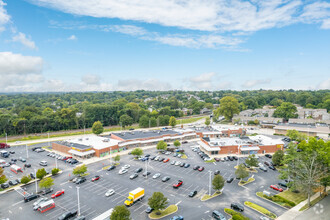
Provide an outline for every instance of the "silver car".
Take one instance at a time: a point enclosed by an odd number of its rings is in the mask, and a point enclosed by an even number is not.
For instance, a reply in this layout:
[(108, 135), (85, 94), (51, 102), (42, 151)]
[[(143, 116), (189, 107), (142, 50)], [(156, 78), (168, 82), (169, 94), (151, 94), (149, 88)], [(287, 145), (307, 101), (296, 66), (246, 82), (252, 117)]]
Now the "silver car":
[(42, 198), (41, 198), (35, 202), (33, 204), (33, 210), (37, 210), (40, 206), (40, 204), (49, 200), (48, 198), (44, 197)]
[(113, 195), (115, 193), (114, 189), (109, 189), (105, 194), (106, 197)]
[(153, 179), (155, 179), (161, 176), (161, 174), (159, 173), (157, 173), (153, 175)]

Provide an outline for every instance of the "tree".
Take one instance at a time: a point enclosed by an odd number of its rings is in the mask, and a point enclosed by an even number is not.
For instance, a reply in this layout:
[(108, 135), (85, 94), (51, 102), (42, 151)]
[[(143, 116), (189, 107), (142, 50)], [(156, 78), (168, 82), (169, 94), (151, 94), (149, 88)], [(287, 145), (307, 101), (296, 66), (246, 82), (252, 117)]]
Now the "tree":
[(257, 167), (258, 165), (258, 160), (255, 156), (254, 154), (250, 155), (249, 155), (247, 159), (245, 161), (246, 164), (251, 167)]
[(149, 126), (149, 117), (146, 115), (142, 115), (144, 116), (140, 117), (139, 123), (139, 127), (144, 128), (150, 127)]
[(95, 121), (92, 127), (92, 132), (97, 135), (102, 133), (104, 130), (102, 123), (100, 121), (96, 121), (96, 123)]
[(23, 176), (21, 179), (21, 183), (24, 184), (26, 184), (31, 181), (31, 177), (29, 176)]
[(287, 136), (292, 140), (294, 140), (300, 142), (303, 140), (306, 140), (307, 139), (307, 135), (299, 132), (296, 130), (288, 130), (286, 136)]
[(51, 177), (47, 177), (47, 178), (41, 180), (39, 184), (39, 188), (50, 188), (54, 185), (54, 181)]
[(158, 150), (167, 150), (167, 144), (162, 140), (163, 141), (159, 141), (156, 148)]
[(47, 173), (44, 168), (40, 168), (42, 169), (38, 169), (36, 173), (36, 177), (39, 179), (43, 179), (43, 177), (47, 175)]
[(246, 170), (245, 166), (243, 164), (239, 164), (239, 165), (235, 172), (236, 177), (242, 180), (243, 179), (249, 176), (249, 172), (247, 171)]
[(215, 175), (212, 181), (212, 185), (214, 190), (219, 191), (224, 187), (225, 182), (224, 178), (220, 175)]
[(4, 174), (3, 175), (4, 169), (0, 167), (0, 184), (2, 184), (6, 182), (8, 180)]
[(143, 150), (140, 148), (136, 148), (132, 150), (131, 153), (131, 154), (136, 156), (136, 157), (144, 155), (143, 154)]
[(237, 99), (231, 96), (224, 96), (220, 101), (220, 107), (214, 111), (216, 119), (217, 119), (222, 115), (227, 119), (225, 120), (230, 120), (233, 118), (234, 114), (238, 114), (239, 112), (239, 104)]
[(284, 159), (284, 154), (283, 150), (279, 150), (275, 152), (272, 158), (272, 161), (274, 165), (278, 165), (279, 166), (283, 165)]
[(128, 220), (132, 219), (130, 217), (130, 212), (125, 205), (119, 205), (121, 206), (116, 206), (113, 210), (110, 216), (110, 220)]
[(154, 192), (152, 196), (148, 199), (148, 205), (155, 210), (158, 215), (161, 213), (158, 211), (166, 208), (168, 204), (168, 199), (162, 194), (164, 193), (158, 192)]
[(121, 116), (120, 115), (120, 119), (121, 127), (122, 125), (125, 129), (126, 126), (129, 126), (133, 124), (133, 118), (126, 114), (125, 114)]
[(284, 102), (278, 107), (277, 107), (273, 114), (274, 117), (283, 118), (284, 118), (287, 122), (289, 118), (296, 118), (299, 116), (296, 114), (297, 110), (296, 106), (289, 102)]
[(173, 116), (171, 116), (169, 122), (169, 126), (175, 127), (177, 123), (176, 118)]
[(205, 125), (209, 126), (210, 124), (210, 118), (208, 116), (205, 120)]
[(176, 148), (179, 148), (177, 147), (181, 146), (181, 144), (179, 140), (175, 140), (174, 143), (173, 143)]
[(59, 168), (53, 168), (52, 171), (51, 170), (53, 177), (55, 175), (59, 172)]
[(87, 172), (87, 166), (84, 164), (80, 166), (78, 166), (75, 168), (74, 168), (72, 173), (75, 175), (81, 176), (83, 174)]
[(120, 161), (120, 155), (116, 155), (114, 158), (115, 163), (116, 162)]

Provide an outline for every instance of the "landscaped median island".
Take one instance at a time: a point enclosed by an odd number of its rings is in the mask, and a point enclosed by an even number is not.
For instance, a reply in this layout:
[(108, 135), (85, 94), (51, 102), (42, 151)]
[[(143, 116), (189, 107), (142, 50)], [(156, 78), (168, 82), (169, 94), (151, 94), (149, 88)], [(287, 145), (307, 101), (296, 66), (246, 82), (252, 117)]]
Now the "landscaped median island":
[(248, 220), (249, 220), (251, 219), (247, 217), (240, 213), (228, 208), (226, 208), (224, 209), (225, 213), (228, 213), (226, 214), (230, 215), (233, 217), (230, 219)]
[(241, 180), (238, 184), (239, 186), (243, 186), (256, 180), (252, 177), (250, 177), (247, 181)]
[(286, 190), (278, 194), (278, 196), (279, 196), (290, 201), (295, 202), (293, 203), (298, 204), (303, 201), (307, 199), (307, 194), (306, 194), (302, 192), (294, 192), (289, 189), (287, 190)]
[(277, 217), (276, 215), (263, 207), (260, 206), (254, 203), (247, 201), (245, 201), (244, 204), (245, 205), (248, 207), (249, 207), (262, 214), (263, 214), (272, 219), (276, 219)]
[[(245, 171), (257, 173), (259, 172), (254, 168), (244, 168), (247, 170)], [(237, 167), (239, 166), (234, 166), (235, 169), (239, 168)]]
[(222, 192), (215, 192), (215, 193), (210, 196), (211, 195), (205, 194), (203, 195), (201, 199), (201, 201), (206, 201), (213, 198), (218, 196), (222, 194)]
[(174, 213), (177, 212), (178, 208), (178, 206), (176, 205), (171, 205), (166, 208), (166, 209), (158, 211), (160, 212), (159, 216), (154, 210), (153, 212), (149, 214), (149, 218), (152, 219), (159, 219), (165, 217)]
[(296, 204), (293, 202), (286, 199), (282, 197), (277, 195), (271, 196), (264, 195), (263, 192), (257, 192), (256, 194), (257, 196), (267, 200), (269, 200), (277, 204), (286, 208), (291, 208), (295, 206)]
[(213, 159), (205, 161), (207, 163), (211, 163), (215, 162), (215, 161), (214, 157)]

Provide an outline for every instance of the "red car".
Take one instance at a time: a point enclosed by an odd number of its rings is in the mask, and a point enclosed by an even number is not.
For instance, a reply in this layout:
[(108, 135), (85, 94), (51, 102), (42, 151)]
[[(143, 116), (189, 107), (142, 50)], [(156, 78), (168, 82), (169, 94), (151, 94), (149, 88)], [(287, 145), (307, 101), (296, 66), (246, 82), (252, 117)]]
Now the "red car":
[(94, 176), (96, 177), (92, 178), (91, 182), (92, 180), (92, 182), (96, 181), (100, 179), (100, 176)]
[(178, 182), (174, 184), (173, 183), (173, 188), (177, 188), (181, 186), (183, 183), (183, 181), (182, 180), (178, 180)]
[(276, 185), (272, 185), (269, 187), (277, 191), (281, 192), (284, 190)]
[(204, 167), (200, 167), (198, 170), (199, 172), (200, 170), (200, 172), (204, 170)]
[(62, 191), (58, 191), (50, 196), (52, 197), (50, 198), (55, 198), (61, 196), (63, 193), (64, 195), (64, 190), (60, 190)]
[(166, 163), (170, 160), (169, 158), (165, 160), (162, 162)]

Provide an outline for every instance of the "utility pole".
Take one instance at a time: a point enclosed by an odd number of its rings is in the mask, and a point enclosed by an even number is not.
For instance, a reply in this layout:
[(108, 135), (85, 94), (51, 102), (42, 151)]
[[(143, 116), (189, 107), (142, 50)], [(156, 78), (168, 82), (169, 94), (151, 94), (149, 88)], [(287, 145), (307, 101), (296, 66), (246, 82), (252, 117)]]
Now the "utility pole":
[(79, 192), (79, 188), (77, 185), (76, 189), (77, 187), (77, 198), (78, 202), (77, 200), (78, 204), (78, 216), (80, 216), (80, 205)]
[(38, 185), (37, 187), (38, 184), (38, 182), (37, 184), (38, 180), (36, 174), (36, 169), (34, 169), (35, 173), (36, 182), (35, 180), (36, 185), (35, 183), (36, 189), (36, 195), (38, 191), (37, 190)]
[(28, 154), (28, 150), (27, 145), (26, 143), (26, 152), (27, 158), (29, 158)]
[(84, 136), (85, 134), (85, 124), (84, 126)]
[(50, 141), (49, 136), (49, 132), (47, 133), (48, 135), (48, 145), (50, 148)]
[(209, 174), (209, 196), (211, 196), (211, 178), (212, 172), (210, 169)]
[(6, 137), (6, 144), (8, 144), (7, 141), (7, 133), (5, 133)]
[(149, 118), (149, 120), (149, 128), (150, 130), (150, 125), (151, 123)]
[(58, 165), (57, 167), (57, 159), (55, 155), (54, 159), (55, 157), (55, 167), (57, 170)]
[(237, 166), (238, 168), (239, 162), (239, 153), (240, 147), (240, 143), (239, 141), (237, 154), (238, 155)]

